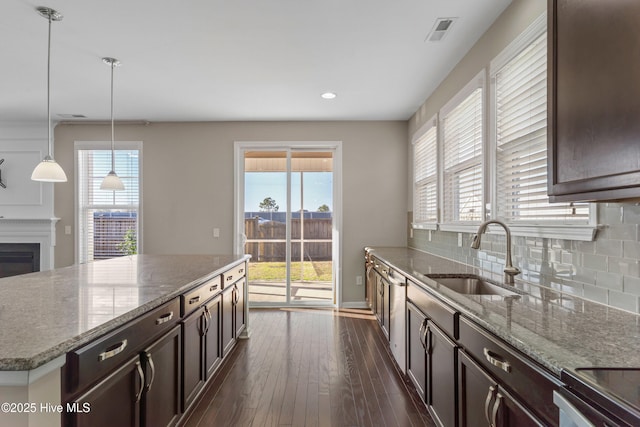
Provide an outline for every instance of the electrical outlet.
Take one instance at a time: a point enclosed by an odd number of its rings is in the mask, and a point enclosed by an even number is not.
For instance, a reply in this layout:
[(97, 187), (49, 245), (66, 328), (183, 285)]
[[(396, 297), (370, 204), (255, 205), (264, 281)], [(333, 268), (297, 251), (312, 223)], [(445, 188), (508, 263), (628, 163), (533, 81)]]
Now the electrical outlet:
[(220, 236), (220, 229), (218, 228), (214, 228), (213, 231), (213, 237), (215, 238), (219, 238)]
[(361, 276), (356, 276), (356, 285), (363, 285), (363, 277)]
[(71, 226), (67, 225), (66, 227), (65, 225), (64, 231), (65, 235), (71, 235)]
[(462, 233), (458, 233), (458, 247), (462, 247), (463, 243)]

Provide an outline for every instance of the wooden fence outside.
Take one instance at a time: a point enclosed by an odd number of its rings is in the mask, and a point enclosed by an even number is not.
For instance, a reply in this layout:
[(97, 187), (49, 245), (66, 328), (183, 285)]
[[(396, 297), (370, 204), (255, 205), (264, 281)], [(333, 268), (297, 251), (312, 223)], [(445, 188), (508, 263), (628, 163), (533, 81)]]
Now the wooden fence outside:
[[(286, 227), (285, 223), (274, 221), (268, 221), (258, 218), (245, 219), (245, 233), (248, 241), (245, 246), (245, 252), (252, 255), (252, 262), (281, 262), (285, 261), (286, 239)], [(304, 260), (313, 261), (328, 261), (332, 259), (332, 218), (313, 219), (304, 219), (304, 241), (300, 243), (301, 233), (300, 219), (291, 219), (291, 255), (292, 261), (300, 260), (302, 251), (304, 249)]]

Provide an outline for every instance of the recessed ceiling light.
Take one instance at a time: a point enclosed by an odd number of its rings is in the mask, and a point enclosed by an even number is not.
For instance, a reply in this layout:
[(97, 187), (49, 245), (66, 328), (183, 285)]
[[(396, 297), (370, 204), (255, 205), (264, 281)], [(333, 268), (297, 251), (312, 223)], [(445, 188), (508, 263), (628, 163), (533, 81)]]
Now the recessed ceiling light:
[(336, 93), (332, 92), (326, 92), (320, 95), (324, 99), (333, 99), (337, 97)]

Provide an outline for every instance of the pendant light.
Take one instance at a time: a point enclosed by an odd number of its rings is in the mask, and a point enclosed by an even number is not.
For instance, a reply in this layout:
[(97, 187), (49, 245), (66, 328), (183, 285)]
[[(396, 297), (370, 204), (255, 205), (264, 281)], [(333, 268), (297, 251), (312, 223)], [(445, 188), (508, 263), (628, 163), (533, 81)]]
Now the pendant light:
[(115, 150), (114, 127), (114, 112), (113, 101), (114, 97), (113, 84), (113, 80), (114, 68), (122, 64), (115, 58), (106, 57), (101, 59), (105, 64), (110, 65), (111, 69), (111, 171), (106, 175), (101, 184), (100, 189), (102, 190), (121, 191), (125, 189), (121, 180), (117, 175), (115, 171)]
[(49, 24), (48, 37), (47, 83), (47, 97), (48, 137), (48, 153), (40, 163), (35, 168), (32, 173), (31, 179), (35, 181), (50, 182), (66, 182), (67, 178), (65, 173), (61, 166), (53, 159), (52, 154), (51, 116), (50, 109), (50, 73), (51, 51), (51, 23), (54, 21), (60, 21), (63, 17), (60, 13), (52, 9), (45, 7), (38, 7), (37, 10), (40, 15), (48, 19)]

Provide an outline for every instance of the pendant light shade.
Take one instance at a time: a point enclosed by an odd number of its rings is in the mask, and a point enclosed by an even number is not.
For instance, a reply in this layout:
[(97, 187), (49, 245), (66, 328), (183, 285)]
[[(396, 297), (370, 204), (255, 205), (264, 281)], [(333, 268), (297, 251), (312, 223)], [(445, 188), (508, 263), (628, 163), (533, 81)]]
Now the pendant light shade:
[(67, 182), (66, 174), (60, 165), (56, 163), (52, 156), (52, 145), (50, 103), (50, 80), (51, 46), (51, 23), (54, 21), (60, 21), (64, 17), (59, 13), (52, 9), (44, 7), (38, 7), (37, 10), (39, 14), (47, 19), (49, 23), (48, 36), (48, 49), (47, 72), (47, 115), (48, 121), (47, 125), (48, 137), (48, 153), (40, 163), (36, 167), (32, 173), (31, 179), (35, 181), (50, 182)]
[(114, 97), (113, 93), (113, 76), (115, 67), (122, 64), (117, 59), (106, 57), (101, 60), (111, 67), (111, 171), (106, 175), (101, 184), (100, 189), (102, 190), (117, 191), (121, 191), (125, 189), (124, 185), (120, 178), (117, 175), (115, 171), (115, 149), (114, 126), (114, 112), (113, 101)]

